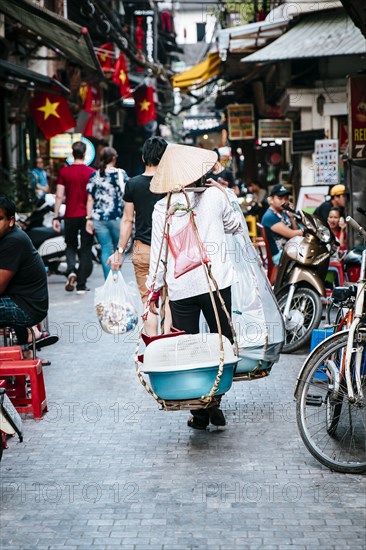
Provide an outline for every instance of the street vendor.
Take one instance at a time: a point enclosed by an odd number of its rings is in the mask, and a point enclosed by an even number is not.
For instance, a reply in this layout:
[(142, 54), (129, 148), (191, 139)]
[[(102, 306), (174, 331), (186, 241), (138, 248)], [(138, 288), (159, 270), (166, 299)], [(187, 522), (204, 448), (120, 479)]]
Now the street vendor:
[[(243, 231), (239, 213), (232, 208), (224, 190), (215, 180), (208, 180), (209, 188), (198, 187), (195, 193), (192, 189), (188, 194), (199, 236), (207, 249), (213, 274), (227, 309), (231, 314), (231, 285), (237, 281), (232, 264), (226, 257), (226, 233), (239, 233)], [(168, 253), (166, 280), (173, 326), (190, 334), (200, 333), (199, 322), (201, 311), (204, 316), (211, 332), (218, 333), (218, 328), (204, 267), (200, 265), (176, 278), (174, 257)], [(210, 168), (215, 164), (217, 157), (215, 152), (202, 149), (197, 149), (187, 146), (171, 144), (167, 148), (161, 160), (158, 168), (151, 182), (150, 189), (154, 194), (168, 193), (180, 187), (185, 187), (202, 178), (202, 167)], [(163, 287), (164, 267), (160, 261), (157, 272), (154, 278), (163, 236), (167, 206), (167, 196), (156, 203), (153, 214), (150, 268), (147, 286), (155, 291), (151, 298), (150, 311), (155, 313), (159, 290)], [(206, 429), (210, 422), (215, 425), (222, 426), (226, 423), (224, 415), (219, 407), (215, 406), (210, 408), (191, 411), (192, 416), (188, 421), (188, 426), (197, 429)], [(213, 293), (218, 312), (222, 334), (233, 342), (233, 336), (228, 319), (221, 306), (217, 292)], [(185, 212), (178, 212), (170, 220), (170, 233), (172, 237), (186, 226), (189, 219)], [(183, 192), (174, 192), (171, 196), (171, 209), (179, 208), (178, 203), (186, 204), (186, 200)]]

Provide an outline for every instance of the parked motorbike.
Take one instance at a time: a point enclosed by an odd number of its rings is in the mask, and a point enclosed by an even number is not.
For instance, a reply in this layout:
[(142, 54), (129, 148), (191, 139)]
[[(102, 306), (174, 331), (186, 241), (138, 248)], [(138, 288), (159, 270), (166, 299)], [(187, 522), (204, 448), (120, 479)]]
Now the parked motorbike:
[(285, 245), (281, 257), (274, 286), (274, 291), (280, 308), (283, 314), (285, 326), (285, 342), (282, 352), (289, 353), (296, 351), (309, 342), (313, 329), (319, 326), (322, 315), (322, 306), (321, 297), (326, 295), (324, 283), (328, 268), (332, 247), (335, 243), (335, 238), (331, 231), (318, 217), (302, 211), (296, 211), (284, 204), (283, 209), (292, 213), (305, 230), (303, 236), (297, 236), (290, 239)]

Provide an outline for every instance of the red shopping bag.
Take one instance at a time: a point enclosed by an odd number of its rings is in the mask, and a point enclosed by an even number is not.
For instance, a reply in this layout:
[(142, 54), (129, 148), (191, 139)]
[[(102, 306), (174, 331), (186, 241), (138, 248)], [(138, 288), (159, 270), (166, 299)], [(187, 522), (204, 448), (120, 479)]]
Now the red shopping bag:
[(186, 226), (173, 236), (167, 235), (169, 248), (175, 260), (174, 278), (178, 278), (184, 274), (200, 266), (203, 262), (209, 264), (210, 260), (203, 245), (198, 236), (196, 236), (193, 224), (191, 217), (186, 225)]

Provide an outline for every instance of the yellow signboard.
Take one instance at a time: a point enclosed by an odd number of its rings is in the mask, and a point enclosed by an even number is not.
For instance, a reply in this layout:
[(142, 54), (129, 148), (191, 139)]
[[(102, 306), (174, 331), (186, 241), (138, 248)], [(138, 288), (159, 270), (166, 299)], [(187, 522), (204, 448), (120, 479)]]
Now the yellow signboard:
[(65, 158), (69, 157), (72, 153), (72, 143), (81, 140), (82, 134), (62, 133), (64, 134), (59, 134), (50, 139), (50, 158)]
[(242, 140), (255, 139), (254, 109), (252, 104), (234, 104), (228, 106), (228, 120), (229, 140)]
[(258, 121), (258, 139), (270, 141), (274, 139), (291, 140), (292, 138), (292, 121), (288, 119), (262, 119)]

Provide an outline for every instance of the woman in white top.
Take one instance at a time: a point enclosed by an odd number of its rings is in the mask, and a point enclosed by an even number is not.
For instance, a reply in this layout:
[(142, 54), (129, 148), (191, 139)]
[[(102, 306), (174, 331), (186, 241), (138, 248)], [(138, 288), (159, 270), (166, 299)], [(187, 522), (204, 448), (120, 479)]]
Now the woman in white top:
[[(225, 233), (239, 233), (243, 231), (239, 212), (234, 211), (224, 190), (213, 180), (207, 180), (214, 186), (188, 193), (190, 205), (194, 212), (196, 224), (200, 238), (210, 259), (212, 273), (229, 312), (231, 312), (231, 285), (236, 282), (235, 272), (229, 257), (230, 253), (227, 249)], [(207, 322), (211, 332), (218, 332), (213, 306), (211, 300), (204, 268), (200, 266), (182, 275), (178, 278), (174, 278), (174, 257), (168, 253), (167, 271), (166, 276), (173, 326), (190, 334), (199, 333), (199, 320), (201, 311)], [(160, 247), (163, 237), (167, 197), (156, 203), (153, 215), (150, 269), (147, 286), (151, 288), (159, 254)], [(177, 161), (194, 174), (190, 160), (190, 155), (193, 148), (179, 145), (169, 145), (166, 150), (159, 165), (157, 176), (153, 178), (150, 188), (152, 192), (164, 192), (165, 188), (160, 185), (159, 177), (164, 172), (165, 166), (175, 165)], [(192, 411), (193, 418), (188, 421), (190, 428), (205, 429), (210, 421), (216, 425), (225, 425), (224, 415), (218, 407)], [(189, 218), (187, 213), (178, 211), (172, 218), (169, 232), (172, 237), (187, 225)], [(214, 291), (223, 335), (232, 340), (232, 333), (226, 316)], [(154, 285), (155, 292), (163, 287), (163, 265), (160, 261)], [(171, 205), (179, 203), (185, 206), (186, 200), (182, 192), (172, 193)], [(156, 314), (156, 304), (152, 302), (150, 309)], [(214, 162), (215, 158), (212, 164), (206, 162), (207, 172)], [(206, 163), (202, 163), (200, 169), (202, 175), (202, 167)], [(186, 163), (182, 162), (187, 154)], [(162, 259), (166, 257), (163, 251)]]

